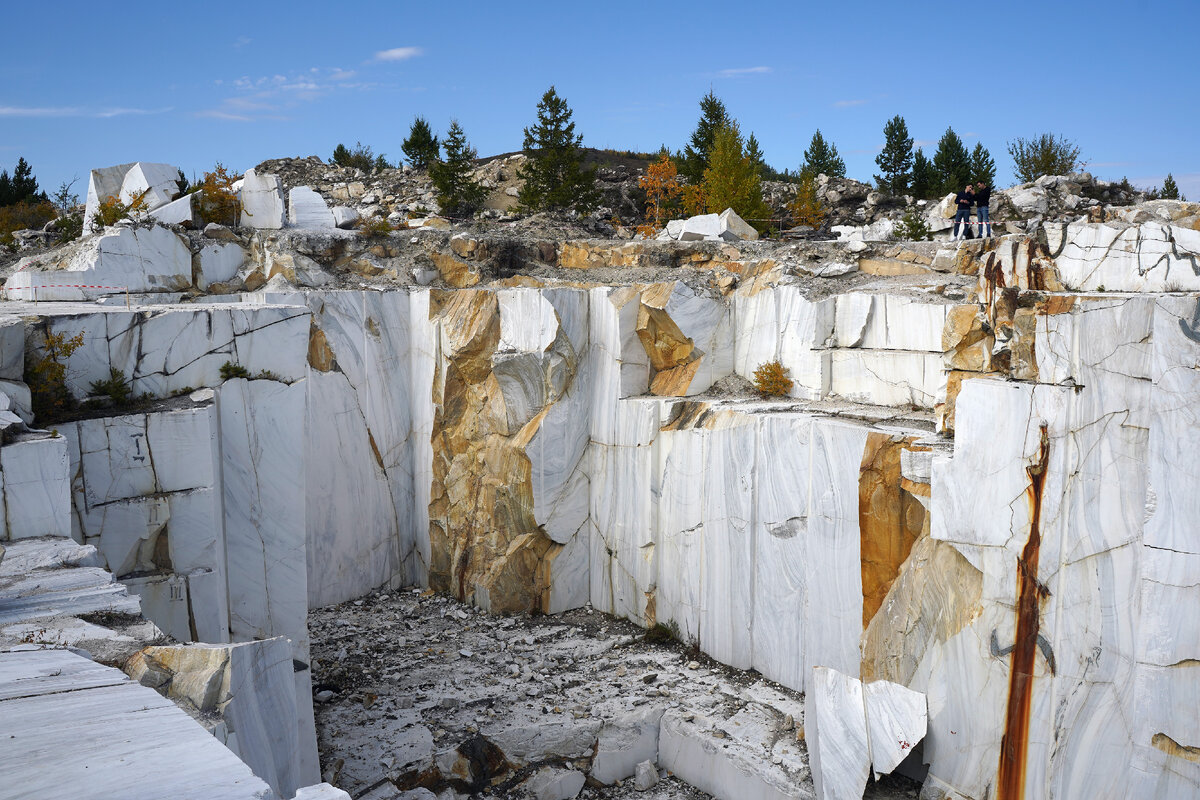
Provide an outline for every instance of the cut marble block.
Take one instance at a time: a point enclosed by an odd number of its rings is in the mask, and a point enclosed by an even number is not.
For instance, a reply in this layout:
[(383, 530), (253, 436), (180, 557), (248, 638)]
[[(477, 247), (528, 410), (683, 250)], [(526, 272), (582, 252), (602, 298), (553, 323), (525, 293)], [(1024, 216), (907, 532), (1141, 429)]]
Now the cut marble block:
[(188, 288), (192, 282), (191, 251), (181, 238), (168, 228), (155, 225), (150, 227), (119, 227), (86, 241), (64, 270), (48, 271), (26, 270), (14, 273), (5, 283), (10, 300), (70, 301), (91, 299), (116, 292), (170, 292)]
[(5, 543), (4, 558), (0, 565), (0, 626), (32, 622), (40, 627), (46, 627), (35, 621), (102, 611), (136, 615), (141, 612), (138, 598), (129, 594), (125, 586), (115, 582), (111, 574), (100, 567), (102, 560), (94, 547), (78, 545), (69, 539), (59, 537), (31, 539)]
[(195, 192), (183, 196), (149, 212), (149, 216), (161, 223), (167, 225), (174, 224), (190, 226), (195, 225), (197, 218), (194, 203), (196, 196)]
[(908, 405), (932, 409), (940, 393), (944, 391), (946, 379), (941, 352), (933, 353), (848, 348), (831, 351), (831, 393), (853, 401), (879, 405), (903, 406)]
[(301, 186), (292, 188), (288, 192), (288, 223), (290, 227), (306, 229), (313, 229), (336, 228), (334, 217), (332, 212), (323, 198), (310, 187)]
[(1200, 254), (1200, 231), (1159, 222), (1136, 224), (1110, 222), (1101, 224), (1076, 223), (1046, 228), (1051, 237), (1051, 253), (1059, 280), (1067, 289), (1075, 291), (1105, 291), (1163, 292), (1200, 290), (1200, 278), (1194, 266)]
[(153, 690), (133, 683), (121, 672), (61, 649), (0, 653), (0, 737), (16, 745), (0, 749), (0, 769), (9, 787), (33, 798), (66, 796), (88, 800), (117, 797), (141, 800), (164, 797), (202, 797), (208, 800), (274, 800), (276, 794), (230, 751), (176, 705)]
[(925, 303), (900, 295), (854, 293), (837, 295), (835, 341), (837, 346), (845, 348), (855, 347), (869, 349), (942, 352), (942, 335), (949, 306), (944, 304)]
[(659, 725), (664, 709), (646, 706), (605, 723), (599, 734), (596, 751), (592, 761), (591, 777), (603, 784), (610, 784), (634, 775), (638, 764), (643, 761), (658, 762)]
[(714, 213), (694, 216), (685, 220), (678, 237), (681, 241), (720, 240), (723, 227), (719, 215)]
[(861, 800), (869, 777), (871, 760), (862, 684), (857, 679), (823, 667), (815, 667), (806, 693), (804, 731), (817, 800)]
[(283, 637), (228, 645), (199, 645), (148, 647), (133, 657), (127, 668), (131, 676), (174, 700), (194, 709), (207, 719), (216, 716), (225, 724), (215, 726), (214, 734), (282, 797), (290, 797), (299, 787), (318, 780), (315, 751), (307, 753), (300, 740), (300, 704), (309, 702), (309, 697), (297, 697), (291, 646)]
[(6, 525), (0, 529), (1, 538), (16, 539), (46, 536), (68, 537), (71, 532), (70, 509), (70, 479), (67, 440), (59, 435), (41, 438), (28, 438), (0, 447), (0, 480), (3, 484), (4, 520)]
[(890, 774), (925, 736), (927, 727), (927, 703), (924, 695), (900, 685), (886, 681), (863, 684), (871, 764), (877, 780), (881, 774)]
[(263, 229), (280, 229), (284, 227), (287, 220), (281, 181), (278, 176), (270, 174), (259, 175), (253, 168), (245, 173), (240, 192), (241, 211), (239, 219), (239, 226)]
[(199, 256), (200, 271), (197, 277), (197, 287), (203, 291), (208, 289), (212, 284), (230, 281), (235, 277), (243, 265), (245, 253), (239, 244), (230, 242), (205, 245), (201, 250)]
[(731, 724), (721, 729), (719, 739), (709, 725), (710, 721), (695, 715), (693, 720), (686, 719), (683, 709), (668, 709), (661, 718), (658, 751), (659, 764), (685, 782), (721, 800), (809, 800), (813, 795), (802, 779), (803, 771), (797, 746), (795, 752), (779, 745), (767, 750), (755, 736), (763, 728), (758, 720), (747, 720), (749, 731), (743, 732), (735, 728), (733, 738), (729, 732)]
[[(682, 281), (673, 283), (670, 293), (662, 307), (685, 335), (693, 340), (696, 349), (702, 353), (701, 362), (687, 388), (686, 395), (702, 394), (716, 381), (734, 372), (734, 334), (732, 308), (724, 299), (707, 297), (696, 293)], [(659, 292), (643, 292), (643, 303), (652, 306), (662, 301), (651, 296)]]
[(170, 203), (179, 191), (178, 181), (180, 170), (173, 165), (157, 163), (135, 162), (122, 179), (120, 194), (120, 200), (125, 203), (130, 203), (140, 197), (150, 211)]
[(231, 632), (236, 641), (285, 635), (292, 640), (295, 657), (307, 663), (307, 591), (305, 545), (305, 480), (303, 444), (293, 433), (303, 427), (306, 386), (302, 380), (289, 386), (275, 381), (235, 379), (225, 382), (218, 395), (226, 559)]
[(91, 224), (102, 200), (113, 196), (127, 203), (141, 192), (146, 192), (143, 198), (151, 211), (167, 203), (179, 192), (178, 179), (179, 169), (171, 165), (141, 162), (132, 162), (111, 167), (91, 170), (85, 204), (83, 227), (85, 235), (91, 232)]

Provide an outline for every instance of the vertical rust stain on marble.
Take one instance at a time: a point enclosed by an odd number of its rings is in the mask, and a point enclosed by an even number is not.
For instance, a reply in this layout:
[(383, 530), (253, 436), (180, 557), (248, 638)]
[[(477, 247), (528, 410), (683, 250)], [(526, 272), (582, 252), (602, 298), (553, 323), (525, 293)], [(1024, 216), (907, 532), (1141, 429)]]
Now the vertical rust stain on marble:
[(1016, 634), (1010, 665), (1010, 678), (1005, 727), (1001, 745), (998, 775), (997, 800), (1022, 800), (1024, 793), (1035, 657), (1037, 652), (1040, 621), (1040, 609), (1045, 590), (1037, 579), (1041, 537), (1041, 512), (1049, 455), (1048, 427), (1043, 424), (1040, 429), (1040, 441), (1036, 460), (1025, 469), (1030, 482), (1026, 493), (1031, 509), (1029, 538), (1017, 562), (1017, 612)]
[(905, 487), (901, 472), (901, 451), (911, 449), (912, 440), (873, 431), (868, 435), (860, 468), (859, 497), (860, 561), (863, 601), (863, 625), (864, 631), (880, 607), (924, 527), (926, 512), (922, 504)]

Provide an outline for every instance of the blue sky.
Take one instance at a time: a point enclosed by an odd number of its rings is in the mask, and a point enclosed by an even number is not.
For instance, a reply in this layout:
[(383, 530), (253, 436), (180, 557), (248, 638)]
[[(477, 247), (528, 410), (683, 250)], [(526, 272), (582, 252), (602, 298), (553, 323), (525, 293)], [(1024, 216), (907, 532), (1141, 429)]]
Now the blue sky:
[(757, 135), (770, 165), (795, 169), (816, 127), (838, 146), (851, 177), (870, 180), (885, 121), (899, 113), (928, 154), (949, 124), (972, 146), (981, 140), (999, 164), (998, 184), (1013, 182), (1005, 141), (1050, 130), (1076, 141), (1095, 175), (1150, 186), (1172, 171), (1187, 196), (1200, 201), (1200, 82), (1196, 76), (1200, 2), (968, 2), (680, 3), (484, 3), (290, 2), (122, 3), (119, 7), (69, 0), (51, 4), (23, 3), (5, 10), (5, 46), (0, 52), (0, 165), (8, 169), (23, 155), (47, 191), (77, 175), (82, 195), (90, 168), (137, 160), (169, 162), (197, 175), (218, 160), (241, 171), (271, 157), (329, 155), (337, 143), (361, 141), (395, 160), (414, 114), (423, 114), (440, 133), (455, 116), (482, 156), (519, 149), (541, 93), (552, 83), (569, 102), (586, 145), (641, 150), (682, 146), (696, 123), (699, 98), (711, 87), (743, 127)]

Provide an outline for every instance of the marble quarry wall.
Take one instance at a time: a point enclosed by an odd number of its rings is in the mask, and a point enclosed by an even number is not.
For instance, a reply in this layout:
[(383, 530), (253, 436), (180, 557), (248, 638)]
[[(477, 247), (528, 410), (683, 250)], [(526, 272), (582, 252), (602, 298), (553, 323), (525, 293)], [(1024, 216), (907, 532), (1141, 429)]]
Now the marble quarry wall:
[[(1185, 796), (1200, 787), (1200, 731), (1191, 692), (1200, 685), (1200, 624), (1192, 618), (1200, 576), (1192, 455), (1200, 433), (1200, 233), (1163, 222), (1045, 225), (1043, 235), (971, 244), (943, 256), (974, 285), (966, 299), (878, 282), (820, 294), (779, 273), (760, 272), (723, 291), (669, 279), (618, 286), (517, 278), (462, 288), (267, 289), (174, 305), (6, 302), (0, 311), (26, 318), (21, 335), (34, 353), (48, 331), (85, 337), (67, 375), (76, 396), (118, 368), (135, 390), (163, 401), (147, 411), (108, 411), (59, 425), (54, 447), (0, 446), (3, 497), (36, 483), (44, 501), (6, 504), (3, 540), (57, 532), (96, 547), (107, 568), (141, 598), (143, 613), (178, 639), (223, 644), (288, 637), (297, 698), (308, 698), (306, 610), (354, 599), (377, 587), (426, 586), (498, 614), (591, 607), (669, 632), (720, 661), (804, 692), (818, 668), (910, 688), (927, 697), (926, 792), (932, 797)], [(790, 397), (765, 400), (726, 390), (767, 360), (779, 360), (796, 380)], [(311, 709), (298, 711), (302, 736), (311, 736)]]

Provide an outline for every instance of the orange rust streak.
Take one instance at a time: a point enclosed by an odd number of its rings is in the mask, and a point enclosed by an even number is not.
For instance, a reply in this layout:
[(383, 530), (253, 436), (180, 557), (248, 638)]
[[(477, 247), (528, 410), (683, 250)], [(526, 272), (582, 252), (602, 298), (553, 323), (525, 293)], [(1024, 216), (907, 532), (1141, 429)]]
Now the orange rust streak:
[(1041, 541), (1040, 528), (1041, 508), (1049, 455), (1049, 443), (1046, 425), (1042, 425), (1037, 460), (1025, 469), (1031, 484), (1026, 491), (1031, 507), (1031, 517), (1029, 538), (1018, 560), (1018, 584), (1016, 636), (1010, 664), (1010, 682), (1005, 726), (1000, 753), (997, 800), (1022, 800), (1024, 792), (1034, 668), (1040, 621), (1040, 602), (1043, 590), (1037, 580), (1039, 554)]

